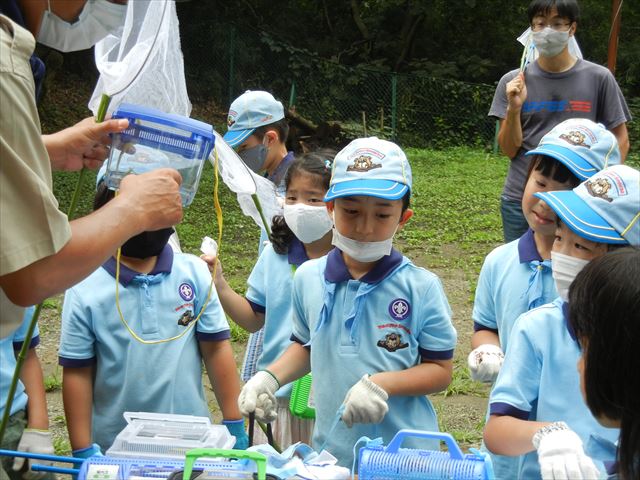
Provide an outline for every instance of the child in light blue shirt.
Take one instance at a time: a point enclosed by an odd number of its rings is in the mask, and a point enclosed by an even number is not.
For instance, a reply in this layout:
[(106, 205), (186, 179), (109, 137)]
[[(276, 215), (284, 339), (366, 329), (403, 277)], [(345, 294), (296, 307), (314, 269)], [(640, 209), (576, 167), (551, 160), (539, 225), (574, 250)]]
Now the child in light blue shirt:
[(578, 373), (575, 367), (580, 355), (579, 345), (567, 319), (570, 305), (566, 303), (569, 286), (579, 271), (592, 260), (621, 245), (640, 246), (640, 172), (628, 166), (616, 165), (599, 172), (571, 191), (537, 193), (560, 217), (552, 252), (554, 278), (560, 297), (552, 302), (523, 314), (517, 321), (511, 334), (510, 347), (490, 398), (491, 417), (485, 428), (484, 439), (490, 450), (502, 455), (521, 456), (517, 478), (596, 478), (604, 468), (603, 462), (588, 457), (584, 447), (593, 435), (615, 442), (619, 433), (617, 429), (602, 427), (582, 401)]
[[(586, 119), (570, 119), (559, 124), (542, 138), (537, 148), (526, 154), (533, 155), (522, 201), (522, 208), (530, 228), (520, 239), (498, 247), (487, 256), (481, 270), (476, 291), (473, 311), (474, 331), (472, 339), (472, 351), (467, 358), (471, 377), (475, 380), (492, 383), (497, 376), (509, 346), (511, 331), (516, 320), (522, 313), (551, 301), (557, 296), (552, 274), (551, 250), (555, 236), (556, 214), (536, 195), (540, 192), (571, 189), (608, 165), (620, 163), (620, 153), (615, 136), (603, 126)], [(515, 478), (517, 467), (514, 459), (491, 455), (497, 478)]]
[[(444, 390), (451, 381), (456, 332), (451, 323), (449, 306), (439, 280), (434, 274), (416, 266), (392, 247), (394, 234), (413, 216), (408, 206), (411, 186), (411, 168), (403, 151), (394, 143), (372, 137), (354, 140), (335, 156), (329, 192), (325, 197), (329, 211), (334, 216), (333, 249), (327, 256), (306, 262), (296, 271), (293, 284), (293, 342), (285, 352), (266, 369), (259, 371), (244, 387), (239, 398), (241, 412), (269, 419), (274, 417), (274, 394), (279, 387), (312, 371), (316, 417), (313, 439), (314, 449), (324, 448), (337, 457), (340, 466), (352, 465), (354, 444), (360, 436), (381, 437), (386, 443), (402, 428), (438, 430), (436, 414), (426, 395)], [(404, 446), (438, 448), (438, 443), (410, 439)]]

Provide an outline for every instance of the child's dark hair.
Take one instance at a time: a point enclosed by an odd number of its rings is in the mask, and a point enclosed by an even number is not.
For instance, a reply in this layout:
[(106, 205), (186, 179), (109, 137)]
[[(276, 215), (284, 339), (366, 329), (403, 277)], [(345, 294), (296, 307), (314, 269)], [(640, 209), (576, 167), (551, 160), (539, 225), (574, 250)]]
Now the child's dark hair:
[(564, 183), (569, 182), (569, 185), (572, 189), (576, 187), (581, 183), (580, 179), (576, 176), (562, 163), (549, 156), (539, 154), (534, 155), (529, 165), (528, 172), (526, 177), (525, 184), (527, 183), (533, 171), (539, 171), (544, 176), (560, 183)]
[(256, 128), (253, 134), (261, 141), (262, 141), (266, 132), (270, 130), (274, 130), (278, 133), (280, 142), (285, 143), (288, 137), (289, 131), (289, 125), (286, 119), (286, 117), (273, 123)]
[[(322, 187), (323, 191), (328, 191), (331, 177), (331, 168), (336, 152), (329, 149), (322, 149), (311, 152), (305, 153), (294, 160), (289, 167), (285, 175), (285, 186), (288, 190), (292, 178), (299, 174), (311, 175), (317, 178), (318, 185)], [(286, 254), (290, 243), (294, 236), (282, 215), (273, 216), (270, 239), (275, 252), (279, 254)]]
[(94, 198), (93, 209), (97, 210), (103, 206), (109, 201), (115, 197), (115, 192), (108, 188), (105, 181), (101, 181), (98, 185)]
[(637, 393), (640, 389), (640, 356), (637, 351), (640, 344), (640, 322), (638, 318), (640, 305), (640, 249), (627, 247), (606, 254), (590, 262), (576, 277), (569, 290), (569, 321), (583, 348), (584, 362), (584, 387), (587, 405), (595, 417), (603, 416), (620, 422), (621, 428), (618, 450), (619, 472), (623, 479), (640, 479), (640, 415)]
[(529, 5), (527, 11), (528, 18), (530, 23), (532, 22), (534, 17), (540, 15), (547, 16), (553, 7), (556, 7), (559, 16), (566, 18), (572, 23), (579, 21), (580, 11), (577, 0), (533, 0)]

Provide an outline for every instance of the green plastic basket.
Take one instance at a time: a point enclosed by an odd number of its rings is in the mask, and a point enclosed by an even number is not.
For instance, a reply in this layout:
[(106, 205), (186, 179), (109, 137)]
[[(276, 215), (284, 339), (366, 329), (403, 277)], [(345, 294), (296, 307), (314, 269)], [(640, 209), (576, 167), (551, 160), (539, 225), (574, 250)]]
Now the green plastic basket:
[(312, 375), (309, 373), (294, 382), (290, 398), (289, 409), (294, 416), (307, 419), (315, 419), (315, 410), (313, 401), (312, 382)]

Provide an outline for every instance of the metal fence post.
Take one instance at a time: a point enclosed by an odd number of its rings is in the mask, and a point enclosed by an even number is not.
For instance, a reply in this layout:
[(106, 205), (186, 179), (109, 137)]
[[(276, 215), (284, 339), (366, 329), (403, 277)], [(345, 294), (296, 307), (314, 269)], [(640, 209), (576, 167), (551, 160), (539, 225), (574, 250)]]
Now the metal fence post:
[(496, 119), (495, 132), (493, 146), (493, 152), (494, 154), (498, 154), (498, 146), (499, 148), (498, 141), (498, 136), (500, 128), (500, 122)]
[(397, 74), (393, 73), (391, 79), (391, 125), (391, 136), (393, 141), (396, 142), (396, 133), (397, 111)]
[(295, 80), (293, 80), (291, 85), (289, 101), (289, 109), (293, 109), (295, 107), (296, 97), (296, 89)]
[(235, 51), (235, 28), (232, 24), (229, 27), (229, 71), (228, 100), (229, 105), (233, 102), (234, 98), (234, 73)]

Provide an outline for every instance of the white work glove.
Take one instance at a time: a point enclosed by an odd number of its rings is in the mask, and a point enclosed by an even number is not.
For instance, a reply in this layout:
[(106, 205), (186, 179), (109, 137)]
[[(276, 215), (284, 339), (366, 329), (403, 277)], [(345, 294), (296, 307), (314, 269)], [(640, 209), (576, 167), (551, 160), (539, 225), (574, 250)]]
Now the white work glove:
[(238, 405), (241, 412), (245, 417), (255, 412), (255, 418), (259, 421), (268, 423), (274, 421), (277, 415), (277, 402), (274, 394), (280, 387), (279, 383), (274, 375), (265, 370), (260, 370), (248, 381), (242, 389), (238, 398)]
[(468, 364), (470, 375), (473, 380), (488, 383), (494, 382), (497, 377), (504, 360), (504, 354), (499, 346), (492, 344), (484, 344), (471, 351), (468, 357)]
[(542, 479), (560, 480), (571, 479), (599, 479), (600, 473), (591, 458), (585, 454), (580, 437), (563, 422), (556, 422), (539, 429), (533, 437), (532, 442), (537, 451)]
[[(29, 453), (33, 453), (53, 455), (55, 453), (51, 433), (46, 430), (39, 430), (26, 428), (23, 432), (22, 436), (18, 445), (17, 450)], [(35, 472), (31, 471), (31, 460), (21, 457), (15, 457), (12, 467), (14, 471), (19, 471), (23, 468), (25, 461), (27, 461), (29, 470), (23, 474), (23, 478), (29, 480), (33, 480), (42, 478), (47, 475), (47, 472)], [(41, 465), (52, 465), (52, 462), (37, 459), (37, 463)]]
[(370, 380), (369, 375), (365, 374), (347, 393), (343, 402), (344, 408), (342, 419), (349, 428), (355, 423), (380, 423), (389, 409), (386, 402), (388, 398), (388, 394), (379, 386)]

